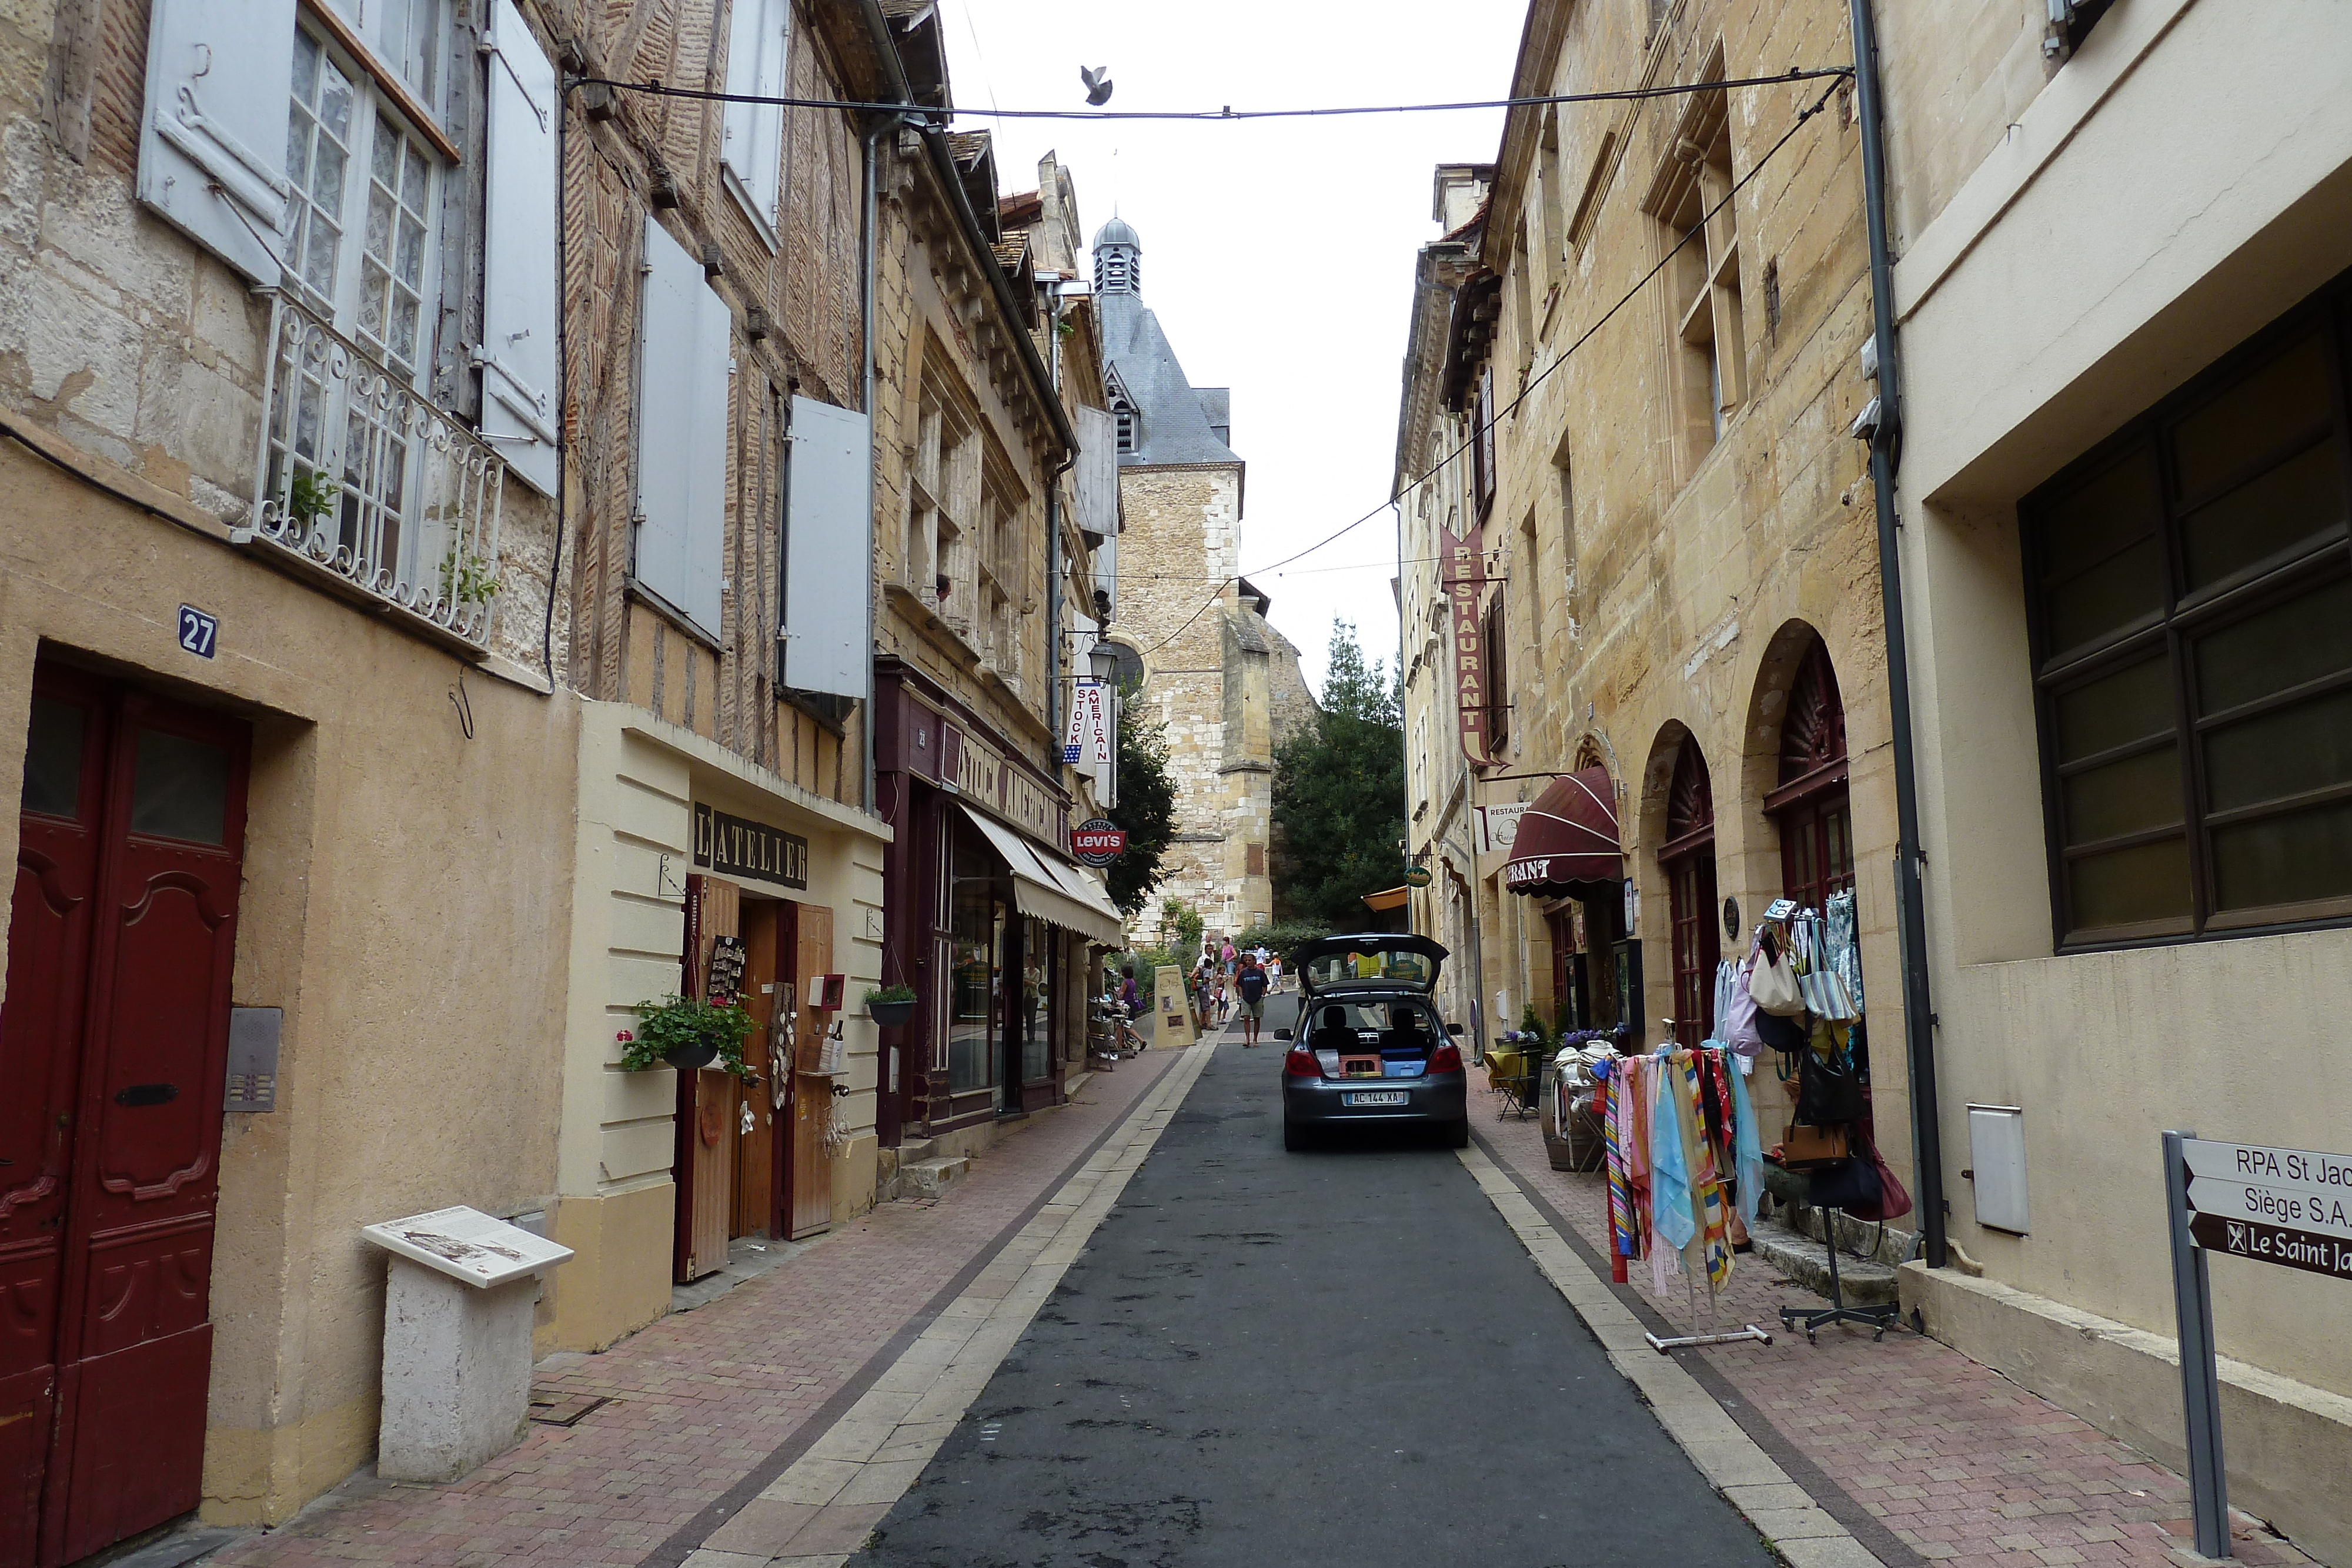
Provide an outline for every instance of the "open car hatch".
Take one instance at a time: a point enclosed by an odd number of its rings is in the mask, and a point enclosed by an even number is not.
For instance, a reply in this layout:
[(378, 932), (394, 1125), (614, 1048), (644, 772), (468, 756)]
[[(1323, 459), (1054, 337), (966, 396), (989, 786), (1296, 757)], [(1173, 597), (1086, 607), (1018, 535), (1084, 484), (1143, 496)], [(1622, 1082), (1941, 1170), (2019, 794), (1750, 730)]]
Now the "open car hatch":
[(1289, 956), (1289, 967), (1299, 977), (1304, 998), (1350, 992), (1406, 990), (1426, 995), (1433, 992), (1448, 949), (1429, 936), (1400, 933), (1362, 933), (1319, 937), (1301, 945)]

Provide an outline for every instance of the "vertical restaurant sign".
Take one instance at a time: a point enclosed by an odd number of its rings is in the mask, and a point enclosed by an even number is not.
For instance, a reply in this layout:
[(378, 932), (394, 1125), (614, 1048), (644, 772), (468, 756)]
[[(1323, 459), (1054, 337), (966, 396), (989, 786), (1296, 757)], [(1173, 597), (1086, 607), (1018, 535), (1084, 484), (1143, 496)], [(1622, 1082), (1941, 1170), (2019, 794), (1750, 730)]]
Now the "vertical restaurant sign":
[(1441, 525), (1441, 585), (1446, 596), (1450, 639), (1452, 643), (1459, 738), (1465, 755), (1473, 765), (1491, 764), (1488, 719), (1492, 701), (1484, 658), (1484, 635), (1480, 614), (1480, 593), (1486, 581), (1481, 543), (1484, 525), (1474, 524), (1468, 537), (1454, 534)]
[(1108, 765), (1110, 758), (1109, 719), (1105, 684), (1095, 680), (1075, 681), (1068, 732), (1066, 737), (1063, 755), (1065, 764), (1088, 768)]

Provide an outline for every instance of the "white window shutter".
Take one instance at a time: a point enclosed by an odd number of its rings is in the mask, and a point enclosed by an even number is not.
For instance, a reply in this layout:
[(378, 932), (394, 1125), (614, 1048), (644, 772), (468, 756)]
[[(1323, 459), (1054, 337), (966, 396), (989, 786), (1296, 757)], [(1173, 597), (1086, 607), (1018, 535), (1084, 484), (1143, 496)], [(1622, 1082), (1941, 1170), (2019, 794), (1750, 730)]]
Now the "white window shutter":
[(561, 108), (555, 71), (510, 0), (497, 0), (493, 10), (488, 90), (483, 341), (476, 356), (483, 372), (482, 426), (516, 476), (546, 496), (556, 495), (560, 441), (559, 414), (556, 118)]
[[(729, 102), (724, 116), (723, 161), (772, 234), (779, 218), (783, 110), (779, 105)], [(789, 0), (735, 0), (730, 25), (726, 91), (769, 98), (784, 95)]]
[(784, 684), (793, 689), (866, 698), (872, 664), (866, 622), (873, 563), (865, 539), (872, 465), (869, 422), (866, 414), (796, 396), (793, 401), (784, 591)]
[(1081, 528), (1108, 537), (1118, 533), (1118, 475), (1116, 418), (1109, 411), (1081, 405), (1075, 410), (1075, 427), (1080, 442), (1073, 472)]
[(707, 286), (701, 266), (650, 215), (646, 218), (644, 289), (640, 330), (638, 490), (639, 524), (634, 575), (640, 585), (715, 640), (721, 635), (720, 583), (723, 550), (730, 319), (726, 306)]
[(296, 0), (152, 0), (137, 190), (141, 200), (255, 283), (275, 286), (282, 277), (279, 258), (292, 192), (286, 171)]

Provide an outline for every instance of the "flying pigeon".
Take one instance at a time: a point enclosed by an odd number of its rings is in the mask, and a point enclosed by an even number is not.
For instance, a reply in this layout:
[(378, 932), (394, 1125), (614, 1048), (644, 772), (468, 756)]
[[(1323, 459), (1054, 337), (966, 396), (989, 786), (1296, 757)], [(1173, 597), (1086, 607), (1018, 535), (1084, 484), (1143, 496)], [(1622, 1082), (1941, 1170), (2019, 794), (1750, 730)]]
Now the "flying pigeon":
[(1113, 91), (1113, 84), (1108, 76), (1108, 68), (1082, 68), (1079, 76), (1087, 89), (1087, 100), (1090, 106), (1099, 107), (1108, 100)]

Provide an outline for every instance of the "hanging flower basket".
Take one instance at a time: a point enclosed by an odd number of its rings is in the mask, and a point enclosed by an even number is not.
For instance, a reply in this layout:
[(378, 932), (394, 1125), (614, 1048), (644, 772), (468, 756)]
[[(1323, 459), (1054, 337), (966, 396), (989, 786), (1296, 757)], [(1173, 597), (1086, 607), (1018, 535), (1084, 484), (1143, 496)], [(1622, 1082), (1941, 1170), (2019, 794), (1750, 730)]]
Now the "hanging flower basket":
[(739, 1003), (718, 1005), (671, 995), (659, 1001), (642, 1002), (632, 1009), (642, 1019), (637, 1031), (623, 1030), (615, 1037), (623, 1047), (622, 1066), (625, 1071), (640, 1071), (665, 1065), (687, 1071), (714, 1065), (747, 1082), (758, 1082), (758, 1074), (744, 1060), (743, 1044), (758, 1024)]
[(917, 1003), (916, 992), (907, 986), (893, 986), (866, 991), (865, 1000), (869, 1016), (877, 1026), (885, 1029), (901, 1027), (910, 1020)]

